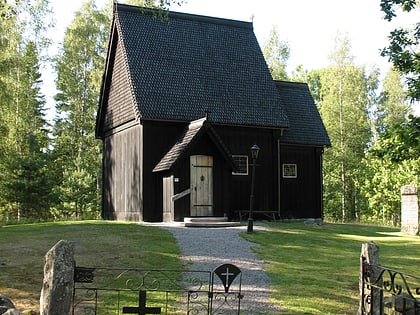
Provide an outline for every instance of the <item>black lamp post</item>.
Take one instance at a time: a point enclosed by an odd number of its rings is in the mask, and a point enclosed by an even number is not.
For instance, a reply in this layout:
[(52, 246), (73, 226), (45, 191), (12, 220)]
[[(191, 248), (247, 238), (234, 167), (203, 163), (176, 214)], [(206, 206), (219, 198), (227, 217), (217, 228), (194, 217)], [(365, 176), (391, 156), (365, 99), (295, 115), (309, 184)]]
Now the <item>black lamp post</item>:
[(255, 182), (254, 184), (256, 161), (257, 161), (260, 149), (255, 143), (251, 148), (252, 167), (251, 184), (250, 202), (249, 213), (248, 223), (247, 232), (252, 234), (253, 230), (253, 216), (254, 196), (254, 190)]

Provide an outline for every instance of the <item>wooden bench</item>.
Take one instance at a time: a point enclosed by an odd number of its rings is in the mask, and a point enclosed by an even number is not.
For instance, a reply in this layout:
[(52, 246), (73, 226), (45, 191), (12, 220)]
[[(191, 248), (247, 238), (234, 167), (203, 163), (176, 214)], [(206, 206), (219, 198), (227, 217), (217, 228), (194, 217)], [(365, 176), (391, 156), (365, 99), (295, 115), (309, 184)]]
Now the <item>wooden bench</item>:
[[(279, 212), (276, 210), (271, 210), (273, 211), (267, 210), (253, 210), (252, 212), (254, 217), (254, 215), (258, 215), (260, 214), (270, 219), (271, 220), (276, 221), (276, 216)], [(234, 212), (238, 213), (240, 221), (242, 221), (243, 216), (246, 220), (249, 216), (249, 210), (237, 210)]]

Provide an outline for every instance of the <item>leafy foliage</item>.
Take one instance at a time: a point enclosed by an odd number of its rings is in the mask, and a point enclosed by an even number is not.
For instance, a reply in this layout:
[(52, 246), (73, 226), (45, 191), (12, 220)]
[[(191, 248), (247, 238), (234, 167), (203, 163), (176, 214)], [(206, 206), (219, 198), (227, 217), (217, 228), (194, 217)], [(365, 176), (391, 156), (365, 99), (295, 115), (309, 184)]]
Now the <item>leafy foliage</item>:
[[(48, 42), (42, 34), (47, 29), (48, 19), (41, 21), (48, 10), (48, 3), (44, 1), (32, 2), (11, 1), (2, 3), (0, 10), (3, 19), (0, 25), (2, 31), (0, 57), (0, 109), (2, 113), (0, 120), (2, 139), (0, 143), (0, 216), (12, 221), (30, 217), (35, 218), (47, 218), (48, 204), (51, 189), (50, 178), (47, 172), (48, 166), (48, 149), (50, 142), (48, 135), (48, 126), (44, 118), (44, 112), (45, 100), (40, 91), (41, 86), (40, 61), (42, 56), (40, 52), (47, 47)], [(32, 31), (41, 30), (41, 34)]]
[(382, 133), (380, 138), (372, 149), (373, 154), (379, 158), (388, 160), (397, 163), (407, 160), (415, 159), (420, 157), (420, 117), (410, 115), (407, 120), (402, 123), (397, 122), (391, 125)]
[(385, 17), (384, 18), (389, 21), (391, 21), (396, 15), (395, 11), (397, 6), (401, 6), (402, 10), (408, 12), (416, 8), (417, 5), (416, 0), (381, 0), (381, 10), (385, 13)]
[(360, 194), (358, 186), (359, 179), (363, 175), (363, 171), (360, 167), (364, 152), (371, 137), (368, 113), (371, 105), (370, 92), (377, 87), (377, 73), (366, 74), (364, 67), (357, 67), (353, 62), (353, 58), (350, 53), (350, 45), (347, 37), (337, 37), (335, 50), (331, 55), (331, 64), (328, 68), (320, 70), (313, 81), (311, 87), (317, 86), (316, 97), (318, 106), (332, 144), (332, 148), (327, 149), (324, 155), (324, 197), (325, 217), (329, 219), (346, 221), (356, 219), (360, 210)]
[(76, 14), (74, 22), (70, 25), (66, 32), (61, 53), (57, 56), (56, 69), (58, 74), (57, 85), (59, 92), (56, 97), (57, 103), (56, 107), (58, 115), (54, 128), (55, 137), (53, 154), (56, 164), (56, 177), (60, 179), (59, 184), (56, 190), (60, 200), (54, 211), (55, 217), (98, 217), (100, 200), (98, 200), (99, 179), (101, 155), (100, 144), (94, 139), (95, 119), (105, 52), (105, 48), (109, 18), (105, 12), (97, 10), (92, 0), (86, 2)]
[(369, 212), (365, 212), (364, 219), (368, 221), (382, 221), (383, 223), (397, 225), (400, 220), (400, 187), (412, 183), (420, 185), (420, 117), (415, 117), (410, 115), (404, 123), (396, 123), (389, 125), (385, 131), (380, 134), (379, 138), (373, 145), (367, 154), (363, 162), (364, 167), (369, 170), (367, 174), (366, 179), (362, 186), (362, 190), (369, 202)]
[(364, 209), (361, 214), (361, 219), (366, 222), (372, 222), (386, 224), (391, 224), (398, 227), (400, 220), (400, 206), (401, 200), (400, 191), (400, 187), (409, 183), (417, 183), (419, 186), (419, 175), (417, 170), (420, 168), (420, 159), (406, 160), (399, 163), (392, 163), (390, 160), (379, 158), (373, 155), (368, 154), (362, 164), (368, 171), (365, 181), (361, 186), (362, 193), (367, 197), (369, 208)]
[[(409, 91), (408, 95), (414, 100), (420, 100), (420, 53), (418, 49), (420, 38), (420, 21), (411, 29), (397, 28), (390, 33), (389, 40), (389, 46), (383, 49), (381, 53), (382, 56), (388, 56), (390, 61), (393, 63), (395, 68), (405, 75)], [(385, 14), (385, 19), (391, 21), (396, 15), (396, 8), (401, 7), (403, 11), (409, 12), (419, 7), (418, 1), (414, 0), (381, 0), (381, 9)]]
[(274, 80), (286, 80), (287, 78), (286, 68), (287, 62), (290, 56), (290, 49), (287, 42), (280, 40), (278, 33), (277, 28), (273, 27), (270, 32), (269, 38), (265, 44), (263, 48), (263, 53), (267, 63), (272, 76)]
[(379, 96), (377, 109), (372, 118), (377, 120), (372, 122), (375, 124), (375, 132), (380, 133), (384, 132), (389, 125), (390, 124), (394, 124), (403, 123), (405, 120), (407, 115), (411, 113), (411, 109), (407, 101), (407, 94), (404, 90), (401, 80), (401, 74), (393, 68), (391, 68), (386, 75), (383, 81), (383, 90)]

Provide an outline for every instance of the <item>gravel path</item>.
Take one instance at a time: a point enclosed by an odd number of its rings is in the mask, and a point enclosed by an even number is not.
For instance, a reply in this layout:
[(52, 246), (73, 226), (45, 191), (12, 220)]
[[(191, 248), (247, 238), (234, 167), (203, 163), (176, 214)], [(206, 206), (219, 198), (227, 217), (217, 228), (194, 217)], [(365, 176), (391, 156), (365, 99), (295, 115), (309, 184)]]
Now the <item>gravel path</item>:
[(196, 228), (172, 225), (174, 226), (163, 226), (163, 228), (171, 232), (175, 237), (180, 248), (182, 257), (186, 264), (191, 265), (191, 270), (206, 270), (211, 271), (220, 265), (226, 263), (230, 263), (237, 266), (242, 272), (242, 290), (244, 297), (241, 302), (241, 314), (278, 314), (281, 309), (268, 301), (271, 295), (270, 286), (270, 280), (264, 271), (264, 262), (259, 260), (251, 248), (259, 245), (250, 242), (239, 236), (239, 233), (246, 231), (246, 227), (218, 228)]

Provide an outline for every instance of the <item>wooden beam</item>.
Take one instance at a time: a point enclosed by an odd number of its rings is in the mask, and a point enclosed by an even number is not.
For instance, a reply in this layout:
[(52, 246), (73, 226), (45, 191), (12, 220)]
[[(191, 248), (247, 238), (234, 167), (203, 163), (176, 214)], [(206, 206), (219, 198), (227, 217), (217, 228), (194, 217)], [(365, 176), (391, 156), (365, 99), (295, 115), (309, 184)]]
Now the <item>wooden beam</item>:
[(171, 197), (172, 201), (175, 201), (191, 193), (191, 189), (189, 188), (184, 191), (180, 193), (176, 194)]

